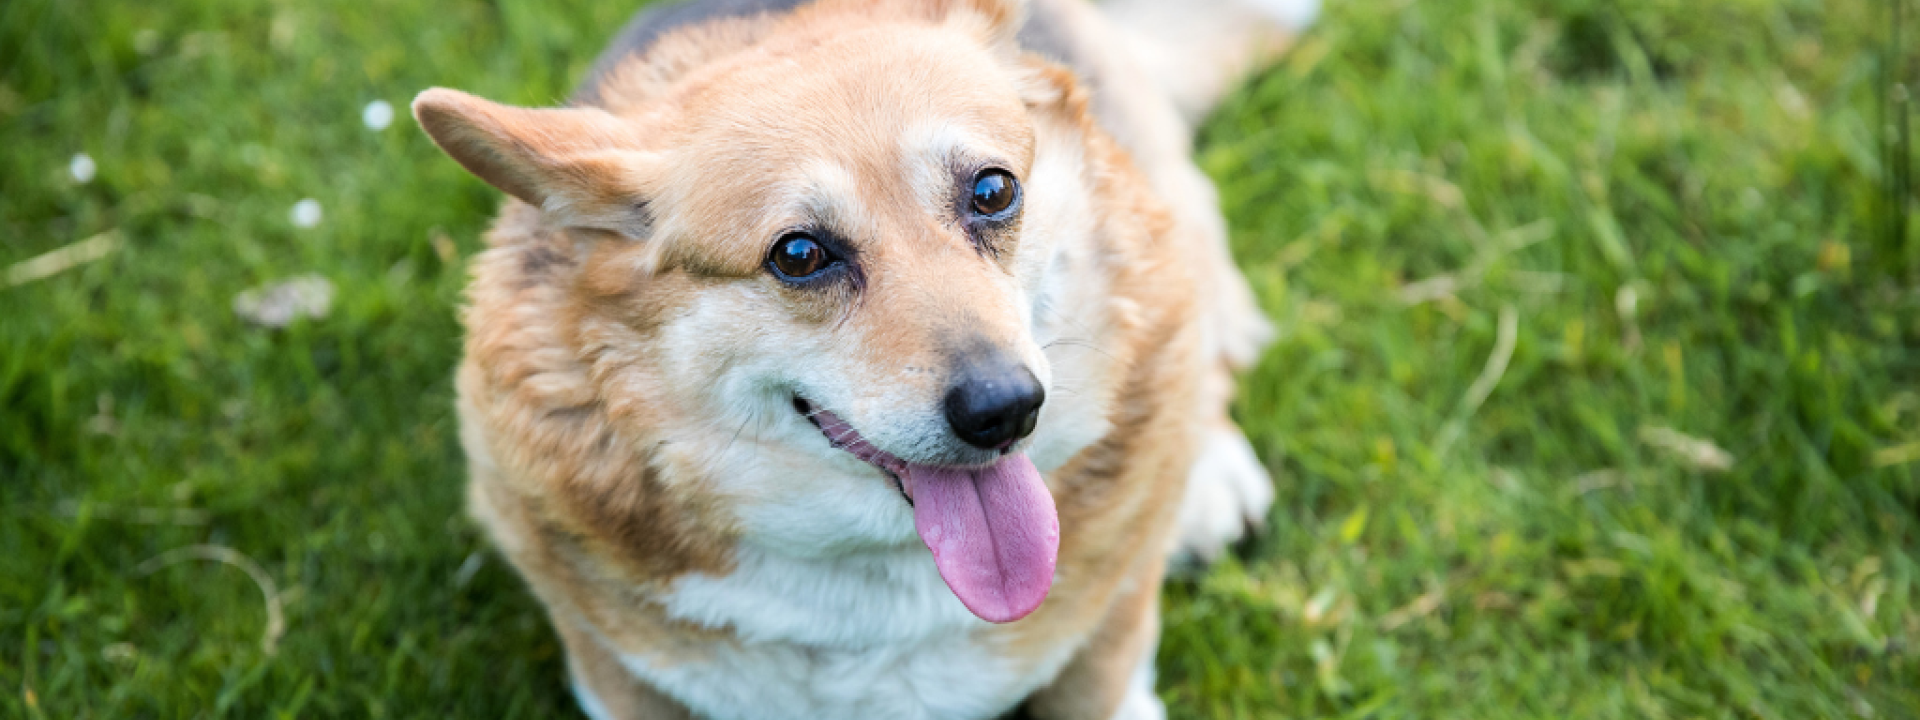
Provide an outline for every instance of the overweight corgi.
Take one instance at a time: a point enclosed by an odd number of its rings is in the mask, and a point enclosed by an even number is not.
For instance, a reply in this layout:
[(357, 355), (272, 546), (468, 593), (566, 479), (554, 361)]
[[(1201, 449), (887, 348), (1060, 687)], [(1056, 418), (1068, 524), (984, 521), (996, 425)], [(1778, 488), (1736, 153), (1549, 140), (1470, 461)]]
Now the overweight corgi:
[(1084, 3), (1079, 0), (699, 0), (645, 11), (617, 37), (568, 108), (516, 109), (443, 88), (424, 91), (412, 106), (420, 125), (457, 162), (510, 196), (474, 269), (458, 390), (472, 511), (551, 612), (582, 708), (593, 718), (1158, 718), (1165, 714), (1152, 689), (1160, 584), (1171, 555), (1208, 559), (1267, 514), (1271, 482), (1227, 412), (1235, 370), (1252, 363), (1270, 332), (1228, 256), (1213, 187), (1190, 161), (1190, 125), (1242, 71), (1277, 51), (1314, 10), (1308, 0)]

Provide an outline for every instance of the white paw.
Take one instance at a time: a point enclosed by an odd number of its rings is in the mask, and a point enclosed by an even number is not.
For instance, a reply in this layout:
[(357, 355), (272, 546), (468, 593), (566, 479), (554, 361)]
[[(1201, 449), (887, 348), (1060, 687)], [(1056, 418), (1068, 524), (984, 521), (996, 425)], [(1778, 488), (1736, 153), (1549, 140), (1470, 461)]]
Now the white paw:
[(613, 720), (613, 717), (604, 704), (593, 692), (584, 685), (576, 681), (572, 686), (577, 701), (583, 714), (591, 720)]
[(1211, 431), (1201, 454), (1192, 467), (1179, 516), (1174, 546), (1171, 550), (1177, 562), (1206, 564), (1215, 561), (1227, 547), (1242, 538), (1249, 530), (1262, 528), (1275, 497), (1272, 480), (1242, 432), (1228, 423)]
[(1149, 688), (1144, 691), (1137, 688), (1130, 688), (1120, 707), (1115, 712), (1112, 720), (1166, 720), (1166, 712), (1164, 704)]
[(1163, 702), (1155, 692), (1156, 670), (1154, 663), (1154, 652), (1149, 651), (1133, 673), (1129, 687), (1120, 707), (1114, 713), (1111, 720), (1166, 720), (1166, 710)]

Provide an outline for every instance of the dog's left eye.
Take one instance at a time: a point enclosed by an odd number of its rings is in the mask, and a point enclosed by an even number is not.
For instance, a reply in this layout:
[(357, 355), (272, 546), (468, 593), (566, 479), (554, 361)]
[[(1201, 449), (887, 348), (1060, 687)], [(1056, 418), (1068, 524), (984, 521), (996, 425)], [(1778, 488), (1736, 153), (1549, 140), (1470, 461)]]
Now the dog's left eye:
[(1013, 205), (1018, 193), (1018, 184), (1011, 174), (999, 169), (990, 169), (982, 172), (976, 177), (972, 191), (972, 203), (974, 211), (981, 215), (992, 216), (1004, 212)]
[(827, 269), (837, 262), (837, 258), (814, 238), (803, 233), (794, 233), (784, 237), (775, 244), (770, 254), (769, 263), (777, 273), (785, 279), (794, 280), (805, 280)]

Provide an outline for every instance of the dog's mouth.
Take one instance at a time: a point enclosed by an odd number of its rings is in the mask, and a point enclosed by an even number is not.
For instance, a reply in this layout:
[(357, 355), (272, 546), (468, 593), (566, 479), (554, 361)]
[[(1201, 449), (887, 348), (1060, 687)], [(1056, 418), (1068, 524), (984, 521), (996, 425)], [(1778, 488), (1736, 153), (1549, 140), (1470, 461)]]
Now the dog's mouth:
[(906, 463), (898, 458), (877, 448), (870, 443), (850, 424), (829, 411), (818, 408), (805, 399), (795, 396), (793, 400), (794, 409), (805, 419), (819, 429), (833, 447), (847, 452), (875, 467), (887, 476), (911, 507), (913, 503), (913, 498), (903, 479), (906, 472)]
[(969, 467), (914, 464), (877, 448), (841, 417), (796, 396), (792, 404), (797, 412), (820, 431), (832, 445), (875, 467), (891, 480), (913, 509), (916, 531), (931, 552), (943, 580), (968, 609), (988, 622), (1008, 623), (1032, 613), (1046, 597), (1052, 583), (1059, 545), (1058, 518), (1052, 495), (1026, 453), (1009, 453), (988, 465)]

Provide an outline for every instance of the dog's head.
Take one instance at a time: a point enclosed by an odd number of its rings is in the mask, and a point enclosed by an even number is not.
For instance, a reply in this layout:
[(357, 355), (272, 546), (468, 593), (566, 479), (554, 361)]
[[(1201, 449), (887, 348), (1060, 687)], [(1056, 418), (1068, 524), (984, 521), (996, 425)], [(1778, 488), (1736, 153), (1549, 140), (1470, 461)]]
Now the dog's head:
[[(954, 591), (983, 618), (1007, 621), (1032, 611), (1050, 583), (1057, 533), (1051, 498), (1027, 454), (1047, 403), (1055, 372), (1038, 334), (1058, 238), (1084, 227), (1087, 201), (1077, 137), (1089, 124), (1069, 76), (1021, 53), (1012, 39), (1020, 21), (1018, 3), (983, 0), (900, 2), (825, 0), (755, 31), (755, 41), (666, 83), (665, 90), (613, 113), (596, 107), (522, 110), (441, 88), (425, 92), (414, 103), (415, 116), (437, 143), (474, 174), (542, 212), (543, 222), (571, 239), (569, 274), (531, 281), (565, 283), (568, 302), (551, 321), (569, 324), (573, 348), (605, 404), (634, 409), (680, 461), (681, 469), (730, 499), (744, 533), (802, 554), (899, 543), (916, 527)], [(1055, 432), (1062, 447), (1090, 439), (1083, 427)], [(1039, 450), (1043, 465), (1071, 454)]]

